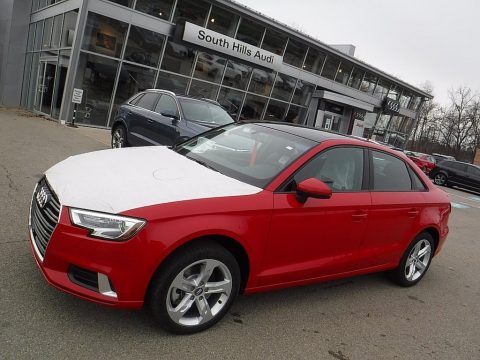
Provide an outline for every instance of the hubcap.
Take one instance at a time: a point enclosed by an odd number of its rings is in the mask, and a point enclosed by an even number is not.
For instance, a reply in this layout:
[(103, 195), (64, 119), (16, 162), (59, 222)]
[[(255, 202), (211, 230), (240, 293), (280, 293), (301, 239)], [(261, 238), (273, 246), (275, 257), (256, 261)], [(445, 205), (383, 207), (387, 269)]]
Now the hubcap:
[(124, 136), (123, 132), (121, 128), (119, 128), (115, 130), (112, 138), (112, 142), (113, 148), (120, 148), (124, 147)]
[(414, 281), (421, 277), (426, 270), (430, 260), (431, 256), (431, 247), (430, 242), (424, 239), (418, 242), (413, 248), (408, 256), (405, 268), (405, 275), (406, 279), (410, 281)]
[(443, 185), (445, 184), (445, 180), (446, 180), (444, 175), (442, 174), (438, 174), (435, 178), (435, 183), (439, 185)]
[(183, 269), (175, 278), (171, 284), (168, 291), (166, 300), (167, 312), (171, 319), (178, 324), (185, 326), (194, 326), (202, 324), (212, 319), (223, 309), (231, 295), (232, 287), (232, 276), (226, 265), (219, 261), (214, 259), (206, 259), (196, 262)]

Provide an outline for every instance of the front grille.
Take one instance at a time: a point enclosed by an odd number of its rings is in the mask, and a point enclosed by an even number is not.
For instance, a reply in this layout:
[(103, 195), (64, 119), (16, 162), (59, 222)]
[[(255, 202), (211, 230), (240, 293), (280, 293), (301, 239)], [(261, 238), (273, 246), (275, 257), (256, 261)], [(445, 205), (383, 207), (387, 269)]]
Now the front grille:
[(60, 202), (44, 177), (38, 183), (32, 198), (30, 218), (30, 223), (33, 240), (40, 255), (43, 259), (49, 241), (54, 230), (58, 222), (60, 211)]
[(81, 286), (97, 292), (99, 291), (98, 277), (98, 273), (90, 271), (86, 269), (78, 267), (74, 265), (70, 265), (69, 269), (68, 274), (69, 279), (74, 283)]

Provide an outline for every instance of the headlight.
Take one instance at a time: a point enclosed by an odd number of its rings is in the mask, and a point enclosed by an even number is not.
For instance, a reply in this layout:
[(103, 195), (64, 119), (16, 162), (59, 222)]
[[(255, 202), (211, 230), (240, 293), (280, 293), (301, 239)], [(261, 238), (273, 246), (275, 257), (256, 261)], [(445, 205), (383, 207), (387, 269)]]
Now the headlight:
[(90, 231), (89, 236), (105, 239), (120, 241), (127, 240), (134, 236), (147, 222), (144, 220), (96, 212), (70, 208), (70, 214), (71, 222), (75, 225), (86, 229)]

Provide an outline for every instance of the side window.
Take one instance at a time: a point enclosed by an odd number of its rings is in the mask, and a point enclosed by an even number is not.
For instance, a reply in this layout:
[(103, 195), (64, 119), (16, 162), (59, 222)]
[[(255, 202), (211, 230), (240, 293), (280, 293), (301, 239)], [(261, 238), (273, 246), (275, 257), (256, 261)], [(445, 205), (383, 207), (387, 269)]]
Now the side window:
[(363, 173), (364, 164), (363, 157), (363, 148), (347, 147), (345, 148), (334, 148), (323, 152), (317, 155), (314, 159), (309, 162), (295, 174), (294, 179), (296, 184), (308, 178), (317, 178), (325, 183), (335, 192), (348, 192), (361, 191), (362, 187)]
[(448, 163), (444, 164), (451, 168), (451, 169), (459, 171), (463, 171), (466, 172), (467, 170), (467, 165), (465, 164), (455, 162), (451, 162), (449, 161)]
[(140, 94), (138, 95), (131, 100), (130, 103), (132, 105), (137, 105), (139, 101), (142, 97), (145, 94)]
[(407, 165), (400, 159), (388, 154), (376, 151), (372, 151), (373, 161), (373, 172), (374, 178), (373, 191), (412, 191), (412, 184), (408, 170)]
[(469, 175), (471, 175), (480, 178), (480, 168), (473, 166), (469, 165), (471, 166), (468, 166), (468, 171)]
[(140, 99), (136, 105), (145, 109), (149, 110), (153, 110), (153, 108), (158, 97), (158, 94), (154, 93), (145, 93)]
[(411, 174), (412, 178), (415, 189), (422, 191), (428, 190), (427, 189), (427, 188), (415, 172), (412, 169)]
[(156, 106), (155, 111), (156, 112), (161, 114), (165, 114), (178, 116), (178, 110), (177, 105), (174, 99), (170, 96), (166, 95), (162, 95)]

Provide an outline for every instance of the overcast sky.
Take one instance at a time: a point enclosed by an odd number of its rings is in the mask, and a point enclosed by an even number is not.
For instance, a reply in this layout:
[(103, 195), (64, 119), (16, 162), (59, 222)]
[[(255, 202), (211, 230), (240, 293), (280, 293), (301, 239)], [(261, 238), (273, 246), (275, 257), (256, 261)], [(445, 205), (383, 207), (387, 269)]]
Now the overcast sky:
[(433, 84), (435, 99), (443, 105), (448, 104), (447, 90), (465, 85), (480, 93), (480, 0), (293, 0), (235, 0), (240, 3), (304, 32), (327, 44), (352, 44), (356, 46), (356, 57), (415, 86), (420, 86), (428, 80)]

